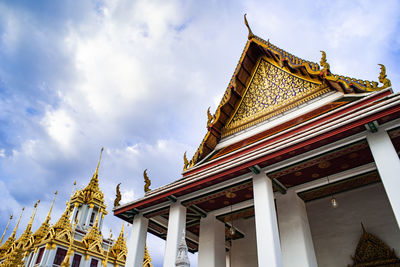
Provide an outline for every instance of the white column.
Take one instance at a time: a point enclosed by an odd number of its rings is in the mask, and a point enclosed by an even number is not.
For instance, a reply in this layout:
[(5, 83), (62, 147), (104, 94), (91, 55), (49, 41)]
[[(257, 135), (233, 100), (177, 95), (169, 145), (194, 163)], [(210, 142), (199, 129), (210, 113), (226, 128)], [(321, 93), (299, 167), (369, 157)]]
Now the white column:
[(38, 250), (34, 250), (34, 253), (31, 261), (28, 267), (34, 266), (37, 258), (38, 256), (38, 251), (40, 250), (36, 249)]
[(81, 208), (80, 213), (78, 215), (78, 224), (79, 226), (83, 226), (85, 223), (85, 217), (84, 217), (87, 211), (88, 206), (87, 204), (83, 204)]
[(175, 267), (175, 263), (178, 250), (178, 245), (182, 237), (182, 234), (185, 228), (186, 224), (186, 208), (177, 201), (170, 206), (168, 226), (167, 236), (165, 248), (163, 267)]
[(308, 220), (306, 208), (304, 201), (300, 198), (294, 190), (288, 190), (285, 195), (277, 194), (276, 200), (279, 222), (280, 241), (281, 241), (283, 265), (285, 267), (297, 266), (298, 267), (318, 267)]
[(256, 236), (257, 244), (258, 266), (278, 267), (282, 267), (282, 259), (279, 236), (278, 229), (272, 184), (271, 180), (263, 172), (253, 176), (253, 188), (254, 200), (255, 214)]
[(145, 246), (147, 234), (148, 223), (148, 219), (141, 214), (137, 214), (134, 218), (132, 224), (132, 228), (130, 237), (128, 245), (128, 253), (126, 262), (125, 267), (142, 267), (143, 265)]
[(225, 224), (217, 220), (215, 216), (209, 215), (205, 218), (201, 218), (200, 223), (199, 247), (198, 260), (198, 267), (222, 267), (226, 266), (225, 236)]
[(95, 204), (90, 204), (89, 206), (89, 210), (86, 218), (85, 225), (85, 226), (89, 227), (91, 215), (93, 211), (94, 205)]
[(104, 215), (103, 210), (99, 215), (100, 220), (99, 227), (100, 232), (102, 229), (103, 222), (105, 214)]
[(71, 222), (73, 225), (75, 218), (76, 214), (78, 210), (79, 203), (76, 202), (74, 205), (74, 208), (72, 213)]
[(54, 261), (54, 260), (56, 253), (56, 249), (52, 249), (54, 248), (48, 250), (48, 255), (46, 259), (42, 259), (42, 261), (43, 265), (42, 263), (40, 266), (51, 267)]
[(387, 132), (379, 128), (378, 132), (374, 133), (368, 132), (367, 136), (367, 140), (380, 176), (396, 219), (399, 226), (400, 226), (400, 194), (397, 192), (400, 187), (400, 161), (396, 151)]

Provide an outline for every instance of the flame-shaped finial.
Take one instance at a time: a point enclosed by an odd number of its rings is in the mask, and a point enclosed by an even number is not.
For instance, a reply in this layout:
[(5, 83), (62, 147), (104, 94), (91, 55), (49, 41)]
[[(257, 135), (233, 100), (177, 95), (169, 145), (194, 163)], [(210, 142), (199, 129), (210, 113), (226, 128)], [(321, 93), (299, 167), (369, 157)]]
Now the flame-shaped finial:
[(249, 32), (248, 35), (248, 40), (252, 39), (254, 36), (254, 34), (252, 32), (246, 17), (247, 14), (244, 14), (244, 22), (246, 26), (247, 27)]

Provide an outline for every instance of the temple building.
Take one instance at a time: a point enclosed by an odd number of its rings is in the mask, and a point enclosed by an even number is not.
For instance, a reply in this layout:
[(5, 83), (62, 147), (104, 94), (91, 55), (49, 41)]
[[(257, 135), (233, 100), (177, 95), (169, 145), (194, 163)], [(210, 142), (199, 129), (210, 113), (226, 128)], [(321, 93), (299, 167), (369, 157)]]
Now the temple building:
[(255, 267), (358, 266), (400, 266), (400, 159), (400, 95), (393, 92), (384, 65), (380, 65), (379, 83), (332, 74), (326, 53), (322, 52), (320, 64), (301, 59), (254, 35), (245, 19), (249, 34), (242, 54), (224, 95), (214, 114), (208, 110), (207, 133), (190, 161), (184, 154), (184, 166), (182, 174), (176, 181), (159, 188), (147, 191), (143, 198), (119, 205), (113, 209), (114, 215), (132, 224), (126, 266), (137, 267), (142, 265), (147, 233), (151, 233), (166, 241), (163, 267), (177, 267), (177, 256), (181, 258), (182, 236), (185, 240), (189, 251), (198, 253), (198, 267)]
[[(80, 190), (74, 190), (61, 217), (52, 225), (50, 225), (51, 212), (54, 204), (55, 197), (45, 220), (37, 230), (33, 234), (32, 229), (32, 224), (38, 207), (38, 203), (36, 203), (28, 224), (24, 232), (20, 237), (16, 238), (16, 232), (19, 224), (19, 220), (9, 238), (2, 245), (0, 241), (0, 266), (3, 267), (27, 266), (25, 267), (44, 266), (48, 267), (55, 266), (92, 267), (100, 266), (117, 267), (121, 267), (125, 266), (127, 251), (126, 240), (123, 226), (117, 239), (113, 241), (111, 234), (104, 236), (101, 231), (104, 218), (107, 214), (106, 207), (103, 194), (99, 187), (98, 171), (99, 171), (100, 159), (96, 170), (87, 186)], [(149, 254), (146, 253), (143, 266), (151, 267), (151, 259)]]

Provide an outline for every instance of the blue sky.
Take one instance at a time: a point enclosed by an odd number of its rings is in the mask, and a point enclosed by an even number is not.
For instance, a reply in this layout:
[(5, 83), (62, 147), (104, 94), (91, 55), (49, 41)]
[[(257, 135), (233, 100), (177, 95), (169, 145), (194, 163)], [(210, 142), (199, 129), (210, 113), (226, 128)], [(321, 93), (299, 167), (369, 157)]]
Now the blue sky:
[[(321, 50), (325, 50), (332, 72), (358, 78), (377, 81), (379, 73), (378, 63), (385, 64), (395, 92), (400, 81), (400, 3), (395, 1), (296, 1), (117, 1), (0, 1), (0, 194), (4, 204), (0, 206), (0, 230), (2, 234), (10, 213), (18, 214), (23, 205), (28, 207), (21, 226), (25, 226), (35, 201), (41, 199), (35, 227), (45, 218), (55, 189), (60, 192), (53, 215), (53, 221), (58, 218), (71, 191), (74, 179), (81, 188), (87, 184), (96, 166), (100, 148), (105, 147), (100, 173), (100, 183), (111, 211), (116, 183), (122, 182), (123, 203), (143, 195), (143, 170), (147, 168), (153, 189), (178, 179), (183, 165), (183, 153), (193, 154), (206, 132), (207, 108), (215, 109), (227, 86), (247, 39), (247, 30), (243, 23), (243, 14), (247, 12), (249, 22), (255, 34), (304, 59), (319, 62)], [(161, 266), (164, 243), (149, 234), (149, 248), (155, 266)], [(108, 214), (105, 221), (105, 234), (110, 226), (118, 233), (121, 221)], [(196, 257), (192, 256), (192, 265), (196, 265)]]

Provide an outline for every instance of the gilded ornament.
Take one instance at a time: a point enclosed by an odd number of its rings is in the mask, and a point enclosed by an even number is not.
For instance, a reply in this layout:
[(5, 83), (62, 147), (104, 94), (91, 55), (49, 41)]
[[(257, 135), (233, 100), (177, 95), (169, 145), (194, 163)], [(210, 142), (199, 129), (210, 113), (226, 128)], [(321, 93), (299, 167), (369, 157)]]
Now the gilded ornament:
[(207, 125), (208, 125), (213, 121), (213, 117), (210, 112), (210, 106), (207, 110), (207, 117), (208, 117), (207, 121)]
[(13, 216), (11, 213), (9, 220), (2, 236), (0, 241), (0, 245), (1, 245), (6, 232), (9, 226), (11, 219), (12, 221)]
[(244, 14), (244, 22), (247, 28), (249, 33), (248, 34), (248, 38), (249, 40), (255, 37), (253, 33), (252, 32), (246, 17), (247, 14)]
[(183, 157), (184, 163), (183, 171), (186, 171), (189, 165), (189, 164), (186, 154), (187, 153), (186, 150)]
[(319, 51), (323, 54), (322, 55), (320, 62), (320, 65), (323, 67), (322, 72), (326, 72), (325, 73), (330, 70), (330, 65), (327, 63), (326, 54), (324, 51)]
[(377, 64), (381, 66), (381, 71), (379, 77), (379, 82), (383, 84), (382, 88), (386, 88), (391, 86), (391, 82), (387, 77), (386, 73), (386, 69), (384, 65), (382, 64)]
[(122, 197), (121, 196), (120, 187), (121, 183), (119, 183), (116, 188), (116, 197), (114, 201), (114, 207), (116, 207), (120, 206), (120, 202)]
[(145, 183), (144, 187), (144, 191), (145, 193), (150, 191), (151, 189), (149, 188), (151, 184), (151, 180), (149, 178), (147, 174), (147, 169), (145, 169), (143, 173)]

